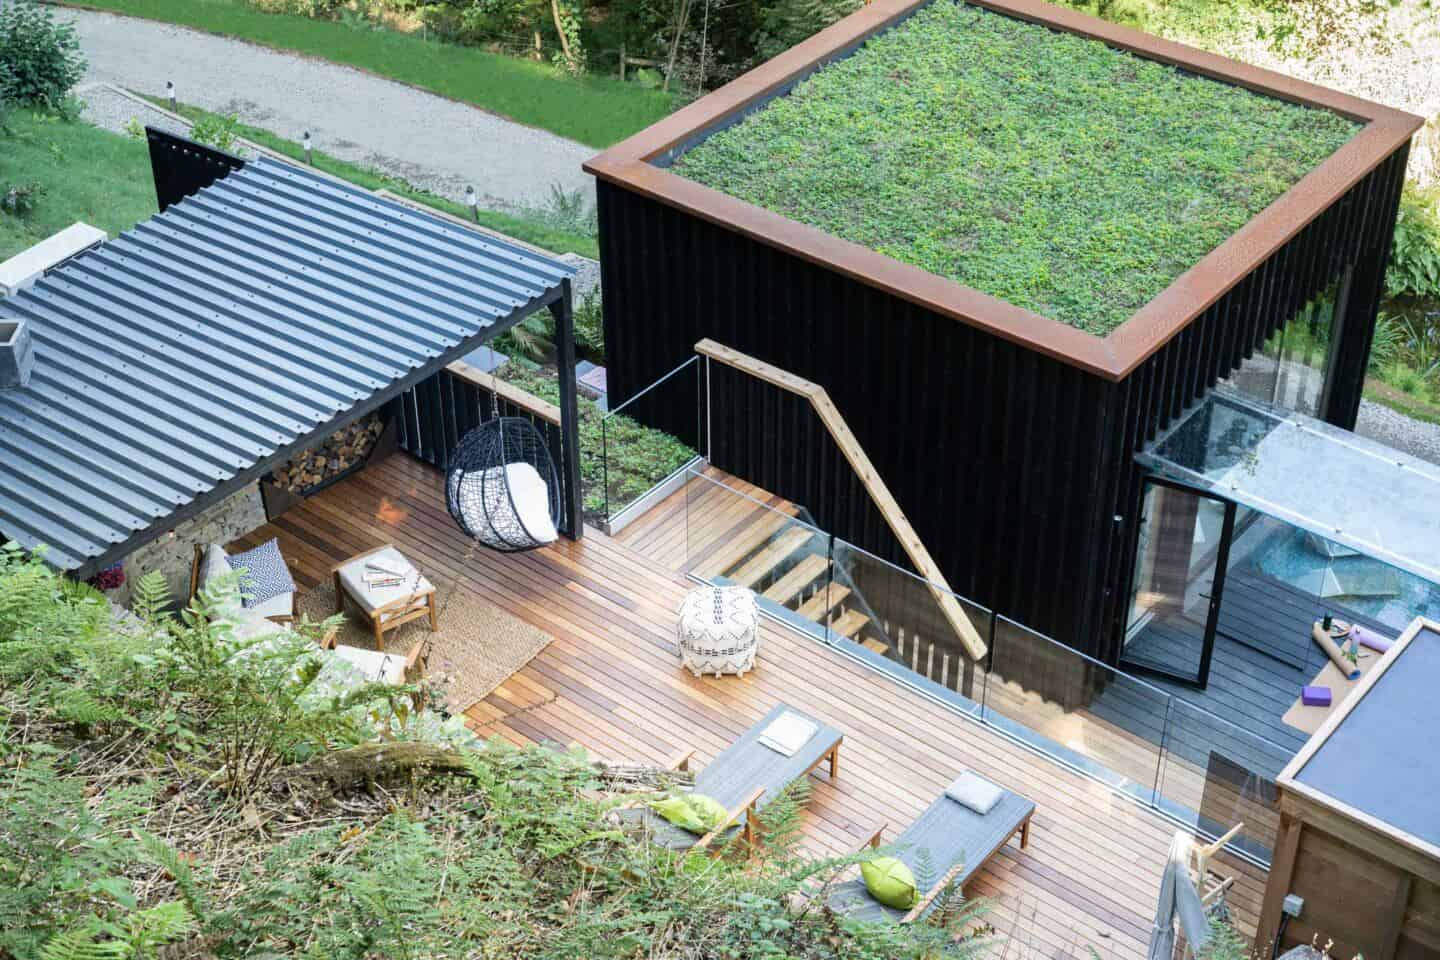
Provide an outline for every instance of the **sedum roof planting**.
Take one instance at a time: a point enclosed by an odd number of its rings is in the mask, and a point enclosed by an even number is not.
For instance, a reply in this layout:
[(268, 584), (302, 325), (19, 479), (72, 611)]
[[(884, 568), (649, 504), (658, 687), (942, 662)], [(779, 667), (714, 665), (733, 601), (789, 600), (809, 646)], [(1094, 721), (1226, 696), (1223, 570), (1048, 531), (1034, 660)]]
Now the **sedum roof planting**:
[(1079, 37), (950, 0), (937, 0), (852, 54), (825, 67), (739, 123), (710, 136), (675, 161), (674, 173), (1098, 336), (1110, 332), (1355, 134), (1361, 125), (1327, 110), (1300, 106), (1196, 75)]

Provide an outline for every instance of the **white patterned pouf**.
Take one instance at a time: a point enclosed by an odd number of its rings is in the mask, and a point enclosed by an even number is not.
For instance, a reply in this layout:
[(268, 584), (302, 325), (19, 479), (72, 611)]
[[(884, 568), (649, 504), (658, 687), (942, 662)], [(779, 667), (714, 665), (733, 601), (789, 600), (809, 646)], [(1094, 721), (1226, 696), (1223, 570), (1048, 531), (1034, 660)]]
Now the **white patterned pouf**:
[(758, 644), (758, 611), (754, 593), (743, 587), (702, 587), (690, 591), (680, 605), (677, 632), (678, 655), (681, 663), (697, 677), (708, 673), (742, 675), (753, 668)]

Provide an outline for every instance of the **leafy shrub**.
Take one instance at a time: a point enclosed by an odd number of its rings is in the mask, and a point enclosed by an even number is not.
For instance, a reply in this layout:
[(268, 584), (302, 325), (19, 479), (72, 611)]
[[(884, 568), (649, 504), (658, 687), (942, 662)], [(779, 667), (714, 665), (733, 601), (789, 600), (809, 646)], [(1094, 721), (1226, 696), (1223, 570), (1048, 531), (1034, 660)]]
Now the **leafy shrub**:
[(860, 8), (864, 0), (778, 0), (764, 9), (763, 19), (755, 38), (755, 57), (758, 62), (769, 60)]
[(252, 5), (263, 12), (301, 16), (317, 19), (333, 20), (338, 18), (342, 9), (346, 6), (347, 0), (251, 0)]
[(6, 135), (10, 132), (6, 123), (7, 117), (13, 105), (10, 95), (10, 91), (14, 83), (13, 72), (7, 62), (0, 60), (0, 135)]
[(2, 77), (4, 86), (0, 91), (0, 100), (57, 110), (64, 109), (70, 91), (84, 75), (85, 62), (73, 24), (56, 22), (52, 9), (30, 0), (0, 0), (0, 63), (8, 65), (8, 74)]
[(212, 146), (219, 150), (232, 151), (238, 138), (239, 117), (234, 114), (223, 116), (207, 112), (194, 121), (190, 131), (190, 138), (200, 143)]
[(604, 365), (605, 359), (602, 301), (598, 291), (593, 291), (584, 297), (574, 311), (574, 324), (577, 347), (587, 358), (598, 364)]
[(1369, 369), (1374, 373), (1388, 366), (1396, 360), (1402, 345), (1403, 334), (1400, 319), (1382, 310), (1378, 315), (1375, 324), (1369, 360)]
[(1386, 291), (1389, 296), (1440, 297), (1440, 189), (1422, 190), (1407, 184), (1403, 194), (1396, 226), (1390, 262), (1386, 272)]
[(37, 180), (17, 183), (6, 183), (0, 190), (0, 211), (13, 216), (24, 216), (33, 212), (40, 199), (48, 192), (43, 184)]

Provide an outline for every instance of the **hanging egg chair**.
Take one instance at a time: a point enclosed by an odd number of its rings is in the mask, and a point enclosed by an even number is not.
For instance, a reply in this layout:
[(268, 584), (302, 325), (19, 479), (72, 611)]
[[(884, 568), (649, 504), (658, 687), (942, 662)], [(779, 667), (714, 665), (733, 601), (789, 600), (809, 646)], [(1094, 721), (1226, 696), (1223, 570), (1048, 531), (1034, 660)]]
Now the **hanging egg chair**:
[(558, 473), (542, 433), (526, 418), (495, 416), (465, 434), (452, 453), (446, 479), (447, 507), (453, 519), (467, 535), (489, 548), (503, 552), (516, 552), (538, 548), (557, 540), (560, 509)]

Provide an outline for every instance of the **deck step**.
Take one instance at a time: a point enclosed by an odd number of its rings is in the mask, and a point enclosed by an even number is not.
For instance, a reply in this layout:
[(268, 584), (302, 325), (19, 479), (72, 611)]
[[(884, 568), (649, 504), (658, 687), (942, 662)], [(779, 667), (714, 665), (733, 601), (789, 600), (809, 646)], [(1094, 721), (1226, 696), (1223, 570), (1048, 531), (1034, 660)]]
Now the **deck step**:
[(876, 638), (868, 636), (860, 641), (861, 645), (874, 652), (881, 655), (887, 654), (890, 648), (888, 644), (883, 641)]
[(831, 621), (830, 626), (831, 630), (849, 639), (853, 639), (858, 632), (869, 622), (869, 617), (858, 610), (852, 609)]
[(743, 528), (719, 550), (696, 565), (694, 572), (706, 577), (724, 574), (739, 563), (749, 554), (773, 538), (793, 519), (783, 512), (767, 511), (761, 518)]
[(788, 606), (801, 592), (807, 586), (825, 574), (830, 565), (827, 557), (812, 553), (802, 559), (771, 586), (762, 593), (765, 598), (783, 606)]
[(726, 578), (742, 586), (752, 588), (811, 541), (815, 532), (807, 526), (801, 525), (787, 530), (762, 548), (735, 570), (722, 573)]
[(832, 609), (846, 599), (851, 593), (850, 588), (832, 581), (827, 589), (819, 591), (803, 603), (798, 609), (799, 615), (820, 623)]

